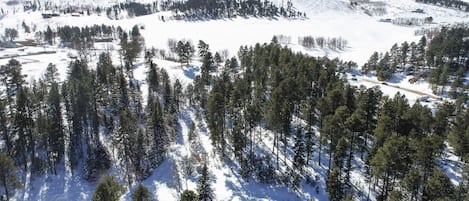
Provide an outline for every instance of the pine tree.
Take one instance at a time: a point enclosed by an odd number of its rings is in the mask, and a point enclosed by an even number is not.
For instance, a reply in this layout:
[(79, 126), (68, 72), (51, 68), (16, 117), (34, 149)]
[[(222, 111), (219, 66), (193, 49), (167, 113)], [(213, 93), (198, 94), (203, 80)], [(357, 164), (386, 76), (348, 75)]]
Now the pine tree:
[(378, 52), (374, 52), (370, 58), (369, 59), (366, 65), (366, 70), (369, 71), (377, 70), (378, 66), (379, 56)]
[(421, 187), (421, 177), (418, 169), (413, 168), (406, 174), (403, 180), (402, 185), (406, 191), (410, 194), (410, 198), (409, 199), (410, 201), (417, 200), (418, 200), (418, 197), (419, 191)]
[(469, 117), (469, 109), (466, 109), (466, 111), (459, 111), (454, 120), (452, 128), (448, 137), (448, 140), (453, 147), (456, 154), (457, 155), (463, 159), (464, 161), (469, 160), (466, 155), (467, 154), (469, 153), (469, 138), (467, 137), (469, 134), (469, 121), (468, 123)]
[(469, 166), (466, 164), (462, 169), (462, 175), (461, 180), (455, 189), (454, 198), (454, 200), (462, 200), (467, 201), (469, 198), (468, 189), (469, 191)]
[(153, 196), (148, 189), (148, 188), (141, 184), (139, 184), (136, 189), (132, 196), (132, 201), (153, 201)]
[[(141, 40), (139, 36), (138, 38), (139, 33), (136, 37), (131, 37), (131, 39), (129, 42), (128, 38), (128, 34), (124, 32), (121, 37), (121, 41), (120, 42), (122, 55), (125, 62), (125, 67), (127, 71), (129, 71), (133, 68), (133, 64), (135, 60), (142, 50), (141, 45)], [(133, 32), (132, 32), (132, 34), (138, 34)], [(137, 29), (138, 31), (138, 26)]]
[(391, 201), (397, 201), (406, 200), (403, 198), (405, 198), (402, 192), (396, 188), (394, 189), (389, 193), (389, 197), (388, 200)]
[(172, 89), (172, 103), (173, 101), (171, 112), (172, 113), (176, 114), (175, 113), (179, 112), (181, 103), (184, 103), (183, 94), (183, 88), (179, 79), (175, 79), (177, 80), (175, 81)]
[(201, 78), (204, 84), (208, 85), (209, 84), (211, 79), (210, 72), (211, 72), (214, 65), (214, 63), (211, 52), (207, 52), (202, 59), (202, 64), (200, 68), (201, 70)]
[(338, 201), (343, 199), (344, 195), (344, 194), (340, 178), (340, 169), (333, 167), (328, 176), (327, 183), (327, 189), (329, 197), (329, 200), (334, 201)]
[(149, 92), (150, 92), (154, 93), (159, 91), (160, 85), (158, 70), (157, 64), (153, 63), (153, 61), (150, 61), (149, 70), (147, 73), (147, 80), (146, 80), (149, 86)]
[(114, 138), (119, 151), (119, 158), (121, 162), (125, 172), (126, 181), (130, 187), (134, 179), (133, 178), (132, 174), (136, 171), (135, 168), (136, 161), (134, 160), (138, 157), (135, 156), (137, 147), (136, 145), (137, 141), (137, 123), (136, 119), (134, 115), (130, 110), (126, 108), (122, 108), (120, 113), (119, 120), (119, 128)]
[(199, 40), (198, 47), (199, 51), (198, 52), (198, 56), (202, 58), (206, 56), (205, 55), (209, 52), (209, 45), (204, 42), (205, 41)]
[[(345, 106), (339, 106), (335, 111), (334, 115), (329, 115), (325, 117), (321, 131), (326, 137), (326, 139), (329, 143), (329, 165), (328, 170), (330, 171), (332, 163), (332, 159), (335, 157), (334, 155), (336, 152), (338, 145), (338, 143), (341, 138), (341, 136), (345, 135), (347, 131), (346, 130), (345, 124), (346, 120), (349, 116), (347, 107)], [(340, 150), (342, 151), (340, 152), (344, 151), (346, 150)]]
[(12, 154), (13, 150), (13, 146), (12, 142), (13, 140), (11, 135), (7, 128), (7, 122), (8, 122), (7, 118), (6, 105), (7, 105), (5, 100), (0, 99), (0, 134), (2, 139), (5, 143), (5, 152), (10, 155)]
[(371, 160), (371, 164), (372, 174), (377, 178), (382, 180), (381, 191), (379, 195), (378, 200), (386, 200), (389, 193), (389, 189), (394, 186), (392, 180), (397, 179), (402, 179), (407, 172), (410, 164), (409, 151), (408, 145), (406, 139), (403, 137), (397, 137), (391, 136), (385, 143), (378, 151)]
[(454, 187), (451, 181), (445, 173), (438, 170), (434, 170), (433, 174), (425, 185), (423, 191), (422, 196), (422, 200), (453, 200), (454, 192)]
[(125, 188), (120, 184), (119, 184), (113, 176), (106, 175), (97, 186), (93, 194), (92, 199), (94, 201), (118, 201), (121, 195), (125, 192)]
[(458, 97), (459, 93), (458, 90), (459, 92), (460, 87), (464, 86), (465, 68), (461, 66), (462, 67), (459, 67), (456, 73), (456, 77), (453, 81), (450, 88), (449, 94), (452, 98), (456, 99)]
[[(160, 97), (157, 95), (161, 92), (160, 77), (159, 77), (161, 73), (162, 77), (162, 85), (164, 85), (164, 91), (168, 90), (167, 88), (169, 80), (167, 80), (167, 76), (166, 72), (162, 71), (159, 74), (156, 64), (150, 61), (150, 69), (147, 75), (147, 82), (149, 83), (147, 104), (146, 115), (146, 134), (151, 141), (151, 147), (149, 152), (150, 158), (149, 162), (150, 162), (152, 168), (156, 168), (163, 160), (166, 152), (166, 146), (169, 140), (169, 137), (165, 128), (164, 112), (160, 102)], [(166, 91), (163, 95), (163, 101), (168, 101), (171, 96), (170, 94), (166, 95)]]
[(294, 150), (294, 156), (290, 174), (290, 182), (294, 188), (295, 188), (299, 187), (303, 173), (303, 168), (305, 165), (305, 148), (303, 136), (301, 129), (297, 129), (296, 136), (295, 144), (293, 148)]
[(22, 66), (19, 61), (18, 61), (14, 59), (10, 59), (6, 65), (1, 65), (0, 68), (0, 79), (3, 85), (4, 88), (5, 86), (6, 103), (10, 111), (9, 118), (12, 118), (14, 109), (13, 108), (15, 103), (14, 102), (14, 98), (17, 94), (19, 90), (25, 83), (25, 79), (24, 79), (26, 76), (22, 74)]
[(30, 33), (31, 31), (30, 27), (24, 22), (26, 21), (23, 21), (21, 27), (22, 25), (22, 29), (23, 28), (25, 33)]
[(181, 193), (181, 197), (180, 201), (195, 201), (199, 200), (197, 195), (194, 191), (190, 190), (186, 190), (188, 189), (184, 190), (182, 194)]
[(423, 184), (427, 182), (429, 176), (431, 175), (432, 171), (436, 164), (437, 158), (442, 154), (445, 147), (444, 140), (440, 136), (434, 135), (430, 135), (417, 140), (415, 147), (415, 154), (416, 159), (414, 159), (417, 164), (420, 168), (419, 168), (422, 174), (422, 178)]
[(149, 146), (149, 141), (147, 136), (141, 128), (138, 128), (137, 135), (136, 144), (137, 148), (135, 149), (136, 153), (132, 153), (135, 155), (135, 165), (134, 163), (135, 169), (135, 173), (137, 180), (140, 180), (148, 177), (150, 171), (149, 164), (151, 164), (147, 162), (149, 157), (148, 158), (147, 150)]
[(50, 27), (51, 26), (48, 26), (45, 33), (44, 34), (44, 40), (48, 42), (47, 43), (50, 45), (53, 45), (55, 42), (55, 34)]
[(244, 148), (245, 148), (247, 139), (245, 139), (245, 136), (243, 132), (243, 123), (240, 117), (235, 117), (234, 120), (234, 124), (231, 135), (231, 140), (233, 144), (232, 145), (234, 149), (233, 151), (235, 155), (238, 159), (239, 158), (242, 156)]
[(206, 163), (204, 163), (201, 174), (198, 181), (197, 186), (198, 197), (200, 201), (210, 201), (214, 199), (213, 194), (213, 192), (211, 188), (210, 181), (209, 173), (208, 168)]
[(434, 134), (435, 134), (444, 138), (446, 138), (447, 137), (450, 130), (450, 126), (449, 121), (450, 118), (453, 114), (455, 110), (454, 105), (450, 103), (446, 102), (439, 106), (437, 111), (434, 116), (434, 121), (432, 125), (431, 125), (433, 129)]
[(192, 44), (188, 41), (178, 41), (177, 45), (176, 46), (176, 54), (177, 52), (179, 59), (180, 64), (181, 62), (181, 68), (184, 64), (188, 65), (190, 62), (190, 61), (194, 54), (195, 50)]
[(400, 52), (401, 62), (402, 62), (401, 67), (404, 68), (406, 63), (407, 63), (409, 51), (409, 45), (406, 41), (402, 43), (400, 48)]
[(395, 70), (391, 60), (391, 56), (386, 52), (382, 59), (379, 61), (377, 71), (378, 80), (380, 80), (381, 81), (390, 79)]
[(20, 164), (24, 165), (25, 171), (27, 167), (28, 157), (27, 158), (28, 152), (31, 156), (35, 156), (35, 148), (34, 144), (35, 142), (32, 138), (32, 126), (33, 120), (30, 116), (29, 111), (29, 103), (30, 99), (28, 99), (29, 94), (28, 89), (20, 86), (21, 87), (17, 88), (18, 92), (16, 99), (16, 112), (14, 117), (13, 128), (13, 134), (19, 137), (15, 140), (16, 148), (15, 146), (16, 156), (18, 159)]
[(5, 198), (7, 201), (15, 194), (15, 190), (21, 188), (22, 188), (22, 183), (18, 180), (20, 180), (17, 175), (17, 168), (14, 164), (14, 162), (12, 158), (6, 154), (2, 152), (0, 152), (0, 183), (4, 188)]
[(4, 36), (8, 38), (10, 40), (8, 41), (13, 41), (14, 39), (18, 37), (18, 31), (14, 28), (5, 28), (4, 32)]
[(234, 81), (234, 79), (235, 75), (236, 76), (240, 69), (238, 68), (240, 67), (236, 58), (234, 57), (232, 57), (229, 61), (228, 65), (226, 67), (227, 69), (226, 70), (231, 76)]
[[(71, 63), (69, 67), (67, 82), (62, 86), (67, 89), (63, 93), (65, 97), (66, 109), (68, 112), (67, 117), (69, 121), (69, 126), (71, 127), (70, 136), (69, 156), (72, 166), (75, 166), (83, 156), (85, 149), (84, 150), (85, 145), (83, 143), (85, 139), (91, 140), (91, 138), (84, 138), (88, 133), (87, 127), (88, 123), (88, 114), (91, 110), (90, 105), (91, 102), (92, 88), (91, 84), (92, 76), (85, 61), (78, 60)], [(87, 143), (92, 143), (88, 142), (84, 142)]]
[(418, 45), (418, 60), (421, 61), (420, 65), (424, 65), (424, 63), (426, 56), (426, 52), (427, 40), (425, 36), (421, 36), (423, 37), (419, 40)]
[(305, 157), (304, 152), (305, 154), (305, 148), (304, 139), (302, 133), (303, 132), (299, 129), (298, 128), (296, 135), (296, 141), (294, 147), (293, 147), (295, 155), (294, 156), (293, 164), (293, 168), (300, 171), (301, 172), (303, 168), (303, 167), (306, 163), (305, 162)]
[(381, 97), (382, 92), (375, 88), (370, 88), (360, 95), (358, 103), (358, 107), (364, 111), (364, 123), (363, 125), (365, 130), (362, 135), (363, 135), (363, 141), (364, 142), (360, 143), (361, 157), (363, 160), (364, 152), (368, 150), (368, 137), (372, 135), (377, 123), (378, 105), (380, 103)]
[(65, 152), (65, 143), (64, 139), (65, 137), (63, 123), (61, 102), (60, 98), (59, 87), (57, 83), (52, 83), (48, 98), (48, 106), (49, 104), (48, 114), (50, 121), (50, 128), (48, 142), (52, 151), (51, 152), (51, 159), (54, 165), (54, 173), (56, 173), (55, 168), (55, 164), (59, 162)]
[(348, 146), (348, 156), (346, 160), (345, 179), (347, 184), (350, 177), (350, 172), (352, 168), (352, 161), (355, 149), (356, 149), (357, 141), (361, 140), (358, 136), (358, 135), (365, 132), (366, 130), (365, 116), (365, 112), (360, 106), (359, 108), (355, 110), (351, 116), (347, 119), (345, 123), (346, 127), (349, 132), (349, 134), (347, 138), (348, 143), (347, 148)]
[(217, 67), (218, 66), (222, 63), (222, 59), (219, 53), (217, 51), (214, 56), (214, 60)]
[(223, 85), (222, 81), (217, 81), (210, 94), (208, 98), (207, 109), (207, 115), (206, 115), (208, 127), (210, 131), (210, 138), (213, 145), (217, 146), (221, 146), (222, 154), (224, 158), (225, 149), (225, 141), (224, 137), (225, 133), (225, 98), (223, 94)]

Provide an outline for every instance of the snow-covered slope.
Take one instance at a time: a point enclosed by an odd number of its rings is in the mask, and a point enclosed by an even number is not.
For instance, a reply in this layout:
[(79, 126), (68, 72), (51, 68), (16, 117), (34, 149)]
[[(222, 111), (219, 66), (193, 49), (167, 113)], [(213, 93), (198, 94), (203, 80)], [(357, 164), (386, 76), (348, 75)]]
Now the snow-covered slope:
[(326, 12), (348, 13), (351, 13), (352, 11), (349, 0), (293, 0), (292, 2), (295, 7), (300, 10), (307, 13), (309, 15), (320, 14)]

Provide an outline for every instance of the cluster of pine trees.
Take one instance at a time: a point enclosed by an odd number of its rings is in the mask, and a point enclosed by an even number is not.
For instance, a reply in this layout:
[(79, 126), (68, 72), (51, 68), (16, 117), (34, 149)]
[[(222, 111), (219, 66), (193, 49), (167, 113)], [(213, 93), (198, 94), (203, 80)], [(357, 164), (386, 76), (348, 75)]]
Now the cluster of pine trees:
[[(97, 186), (92, 196), (92, 201), (118, 201), (125, 192), (126, 191), (125, 187), (118, 182), (115, 177), (107, 175), (103, 177), (103, 178)], [(139, 184), (136, 188), (132, 195), (132, 201), (153, 201), (153, 194), (149, 191), (147, 187), (141, 184)]]
[(403, 42), (400, 46), (396, 43), (391, 47), (390, 51), (384, 53), (384, 54), (376, 52), (373, 53), (366, 64), (362, 68), (365, 72), (372, 71), (376, 71), (379, 80), (385, 80), (390, 79), (395, 72), (400, 71), (404, 71), (408, 67), (412, 66), (415, 69), (411, 71), (423, 72), (429, 69), (424, 67), (426, 67), (426, 53), (427, 41), (426, 37), (422, 37), (418, 43), (413, 42), (409, 44), (408, 42)]
[(106, 15), (112, 19), (118, 19), (118, 15), (123, 11), (127, 11), (128, 16), (137, 16), (135, 17), (141, 16), (153, 14), (153, 13), (158, 12), (158, 3), (156, 0), (155, 2), (144, 4), (145, 3), (133, 2), (128, 2), (117, 4), (113, 6), (106, 9)]
[(166, 10), (179, 12), (183, 15), (181, 17), (185, 19), (209, 19), (232, 18), (238, 16), (270, 17), (270, 18), (279, 16), (295, 18), (296, 17), (306, 17), (304, 13), (293, 10), (293, 6), (291, 2), (287, 2), (287, 7), (278, 7), (268, 0), (260, 1), (262, 0), (230, 0), (226, 1), (208, 0), (201, 1), (199, 0), (177, 1), (170, 0), (161, 2), (161, 9)]
[[(231, 0), (227, 1), (207, 0), (204, 1), (194, 0), (183, 1), (167, 0), (165, 1), (148, 3), (130, 2), (120, 3), (106, 8), (98, 7), (94, 8), (88, 7), (69, 7), (60, 9), (60, 13), (71, 13), (78, 12), (84, 15), (84, 10), (89, 15), (94, 12), (100, 15), (104, 11), (107, 16), (111, 19), (119, 19), (121, 14), (124, 12), (131, 17), (135, 17), (153, 14), (160, 11), (171, 11), (176, 12), (176, 19), (188, 19), (192, 20), (205, 19), (212, 19), (231, 18), (239, 16), (268, 17), (272, 18), (280, 16), (291, 18), (306, 17), (306, 14), (293, 9), (293, 5), (290, 0), (286, 3), (286, 7), (283, 6), (279, 7), (267, 0)], [(25, 9), (36, 9), (39, 5), (35, 3), (34, 4), (25, 6)], [(45, 7), (53, 10), (55, 6), (47, 5)]]
[(428, 4), (432, 4), (446, 7), (451, 8), (457, 9), (462, 11), (469, 12), (469, 3), (464, 1), (458, 0), (416, 0), (416, 2), (424, 3)]
[[(108, 52), (101, 53), (94, 69), (90, 69), (86, 57), (70, 62), (65, 80), (60, 81), (56, 66), (50, 64), (41, 79), (26, 83), (19, 61), (13, 59), (0, 67), (0, 135), (5, 145), (0, 156), (0, 178), (9, 178), (1, 181), (6, 193), (22, 186), (14, 177), (16, 164), (22, 172), (31, 171), (37, 175), (47, 171), (57, 175), (57, 168), (63, 164), (71, 166), (74, 170), (83, 169), (82, 176), (88, 180), (96, 180), (116, 161), (124, 181), (128, 186), (147, 177), (165, 158), (167, 147), (176, 136), (177, 115), (182, 104), (186, 103), (199, 109), (206, 120), (212, 144), (223, 159), (234, 159), (242, 176), (263, 182), (281, 184), (297, 190), (304, 180), (309, 180), (312, 159), (317, 158), (320, 167), (327, 167), (327, 188), (330, 200), (342, 200), (358, 194), (351, 180), (351, 172), (357, 168), (365, 168), (368, 182), (378, 193), (377, 200), (430, 200), (434, 199), (461, 200), (469, 197), (467, 181), (454, 186), (446, 174), (440, 170), (439, 161), (447, 140), (462, 161), (469, 161), (469, 108), (460, 102), (443, 104), (434, 112), (418, 103), (410, 106), (404, 96), (398, 94), (392, 98), (385, 96), (376, 88), (358, 89), (349, 85), (337, 73), (338, 67), (348, 64), (341, 61), (309, 57), (281, 46), (275, 37), (271, 43), (240, 47), (237, 56), (226, 60), (224, 65), (204, 41), (199, 41), (197, 56), (201, 58), (200, 74), (185, 90), (178, 80), (171, 84), (168, 73), (153, 62), (154, 51), (145, 51), (145, 64), (147, 68), (148, 95), (144, 104), (139, 81), (134, 78), (133, 65), (142, 49), (143, 40), (136, 25), (130, 32), (115, 30), (120, 42), (121, 65), (114, 65)], [(419, 43), (395, 45), (390, 53), (380, 56), (376, 53), (366, 67), (379, 71), (383, 64), (403, 68), (407, 63), (422, 67), (424, 62), (430, 63), (428, 55), (433, 55), (434, 62), (455, 63), (454, 54), (437, 52), (437, 42), (428, 44), (423, 37)], [(206, 161), (202, 168), (196, 193), (188, 190), (181, 195), (182, 199), (213, 200), (213, 193), (210, 186), (210, 171)], [(104, 177), (93, 196), (93, 200), (100, 200), (104, 197), (119, 197), (124, 190), (112, 177)], [(175, 49), (188, 57), (180, 63), (188, 63), (196, 50), (190, 42), (178, 41)], [(266, 129), (273, 134), (273, 145), (267, 149), (261, 135)], [(135, 191), (147, 196), (147, 190), (139, 188)], [(469, 173), (464, 171), (464, 182)], [(360, 166), (362, 159), (366, 164)]]
[(469, 28), (464, 26), (458, 27), (449, 28), (443, 27), (437, 35), (430, 42), (426, 53), (427, 63), (432, 69), (428, 80), (433, 86), (435, 92), (439, 93), (444, 92), (447, 84), (451, 86), (449, 95), (456, 98), (464, 94), (464, 90), (468, 90), (469, 86), (464, 86), (464, 79), (465, 75), (469, 70)]
[[(100, 15), (104, 12), (107, 17), (111, 19), (120, 19), (123, 13), (130, 17), (135, 17), (149, 15), (162, 11), (172, 11), (176, 13), (176, 19), (193, 20), (197, 20), (231, 18), (239, 16), (246, 17), (250, 16), (257, 17), (266, 17), (273, 18), (281, 16), (291, 18), (306, 18), (306, 14), (302, 12), (293, 9), (293, 5), (291, 1), (286, 1), (286, 6), (278, 6), (268, 0), (231, 0), (227, 1), (209, 0), (202, 1), (196, 0), (179, 1), (177, 0), (167, 0), (163, 1), (156, 1), (149, 3), (142, 3), (133, 1), (129, 2), (120, 3), (110, 6), (105, 7), (79, 6), (69, 6), (62, 8), (50, 2), (46, 2), (43, 7), (39, 1), (26, 2), (24, 6), (25, 11), (32, 9), (33, 11), (44, 7), (45, 10), (58, 12), (55, 14), (45, 14), (49, 17), (53, 17), (59, 13), (66, 14), (85, 14), (90, 15), (93, 13)], [(163, 16), (161, 19), (165, 20)]]
[(306, 48), (317, 48), (315, 47), (324, 48), (326, 47), (332, 50), (343, 50), (347, 47), (348, 41), (340, 37), (336, 38), (336, 37), (331, 38), (319, 37), (314, 38), (313, 36), (306, 36), (302, 37), (298, 37), (298, 43), (299, 44)]
[(469, 29), (466, 27), (455, 27), (449, 28), (443, 27), (429, 42), (425, 36), (417, 43), (414, 42), (410, 43), (405, 42), (400, 45), (394, 44), (390, 51), (383, 54), (374, 53), (363, 67), (364, 71), (376, 70), (377, 74), (379, 80), (386, 80), (392, 77), (395, 72), (407, 70), (407, 74), (414, 74), (418, 77), (427, 77), (432, 86), (435, 93), (443, 93), (448, 85), (450, 86), (449, 95), (453, 98), (458, 98), (463, 97), (468, 88), (464, 83), (465, 75), (469, 69), (469, 59), (468, 55), (469, 49)]
[[(126, 192), (126, 188), (121, 184), (118, 181), (114, 176), (105, 175), (98, 184), (92, 196), (92, 201), (118, 201), (122, 195)], [(214, 196), (213, 191), (210, 184), (210, 178), (209, 171), (205, 163), (202, 168), (201, 173), (197, 185), (197, 193), (191, 190), (185, 190), (181, 193), (179, 201), (210, 201), (214, 200)], [(135, 189), (132, 195), (132, 201), (154, 201), (154, 196), (145, 185), (139, 184)], [(0, 161), (3, 155), (0, 152)], [(0, 169), (0, 177), (3, 175)]]
[[(238, 55), (239, 61), (235, 58), (228, 60), (218, 75), (203, 72), (194, 82), (194, 89), (202, 92), (196, 94), (208, 94), (208, 99), (203, 96), (193, 96), (205, 111), (206, 118), (212, 142), (222, 157), (234, 157), (239, 165), (241, 175), (263, 182), (282, 184), (295, 189), (309, 174), (305, 170), (311, 163), (312, 156), (317, 156), (319, 165), (326, 164), (328, 170), (327, 187), (330, 200), (340, 200), (353, 197), (356, 193), (350, 177), (352, 169), (366, 168), (370, 184), (378, 194), (377, 200), (415, 200), (435, 198), (444, 199), (459, 199), (467, 194), (468, 186), (464, 183), (456, 187), (450, 181), (447, 175), (440, 170), (438, 160), (445, 148), (444, 142), (448, 140), (462, 160), (467, 160), (466, 140), (469, 129), (466, 122), (468, 111), (464, 105), (446, 103), (439, 107), (436, 113), (418, 103), (410, 106), (406, 98), (398, 94), (392, 98), (382, 95), (378, 88), (362, 90), (352, 87), (336, 75), (337, 66), (342, 64), (338, 61), (311, 58), (282, 47), (274, 39), (272, 43), (240, 48)], [(259, 136), (260, 128), (266, 128), (273, 132), (274, 142), (271, 151), (263, 152), (255, 151), (258, 146), (264, 146), (262, 140)], [(208, 53), (204, 58), (202, 66), (216, 66)], [(357, 160), (365, 160), (365, 167), (357, 167)], [(305, 123), (294, 123), (296, 118), (302, 119)], [(210, 86), (211, 90), (207, 92), (205, 86)], [(315, 127), (319, 128), (319, 133), (315, 133)], [(287, 166), (286, 172), (280, 167)], [(293, 150), (293, 155), (289, 154), (288, 150)]]
[(0, 67), (0, 88), (2, 89), (0, 99), (0, 134), (4, 145), (2, 152), (13, 159), (23, 173), (31, 171), (35, 176), (47, 171), (57, 175), (57, 166), (69, 166), (74, 170), (78, 170), (86, 180), (95, 180), (111, 166), (111, 161), (117, 161), (123, 177), (128, 185), (148, 177), (152, 172), (165, 158), (167, 146), (173, 138), (175, 131), (175, 125), (182, 89), (180, 82), (171, 83), (167, 71), (158, 68), (149, 57), (146, 64), (149, 70), (147, 75), (148, 89), (147, 105), (144, 106), (140, 84), (133, 76), (133, 60), (140, 54), (141, 38), (136, 28), (129, 33), (121, 32), (121, 58), (126, 65), (122, 66), (113, 64), (110, 53), (101, 53), (96, 64), (96, 69), (89, 69), (89, 61), (83, 58), (70, 62), (66, 79), (61, 81), (56, 66), (50, 63), (45, 73), (40, 79), (26, 83), (20, 63), (15, 58)]
[(38, 39), (45, 41), (47, 44), (52, 45), (56, 44), (56, 38), (59, 37), (59, 44), (63, 46), (73, 48), (78, 50), (83, 49), (88, 49), (94, 47), (94, 43), (97, 38), (114, 38), (116, 32), (123, 33), (122, 29), (119, 27), (108, 26), (103, 24), (104, 25), (98, 25), (81, 27), (69, 26), (57, 27), (56, 30), (52, 30), (49, 25), (45, 31), (41, 31), (37, 32)]

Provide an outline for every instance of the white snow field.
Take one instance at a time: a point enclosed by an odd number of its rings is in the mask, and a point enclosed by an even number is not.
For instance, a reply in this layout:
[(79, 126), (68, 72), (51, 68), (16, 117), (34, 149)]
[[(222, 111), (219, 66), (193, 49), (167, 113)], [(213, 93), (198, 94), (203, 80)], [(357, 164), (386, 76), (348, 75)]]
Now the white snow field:
[[(40, 12), (23, 12), (22, 3), (26, 0), (19, 0), (15, 6), (8, 0), (0, 0), (0, 6), (4, 11), (0, 15), (0, 36), (6, 28), (15, 28), (20, 31), (19, 40), (36, 38), (34, 33), (26, 34), (20, 26), (24, 22), (37, 31), (45, 30), (48, 25), (52, 28), (65, 25), (80, 26), (99, 24), (119, 26), (128, 31), (135, 25), (144, 25), (145, 29), (141, 30), (147, 48), (167, 49), (168, 39), (188, 39), (195, 43), (202, 40), (209, 44), (211, 51), (228, 51), (230, 56), (236, 56), (239, 46), (269, 42), (274, 35), (283, 35), (291, 37), (291, 43), (285, 44), (295, 50), (314, 56), (325, 56), (355, 61), (360, 66), (365, 63), (373, 52), (385, 52), (395, 43), (418, 40), (421, 36), (415, 35), (417, 30), (450, 24), (465, 23), (469, 21), (468, 13), (436, 6), (416, 3), (412, 0), (390, 0), (372, 1), (353, 8), (347, 0), (292, 0), (295, 10), (307, 13), (307, 19), (294, 20), (282, 18), (275, 19), (259, 18), (240, 18), (218, 20), (192, 21), (161, 20), (160, 16), (172, 16), (171, 12), (161, 12), (151, 15), (133, 18), (124, 17), (120, 20), (112, 20), (103, 15), (96, 15), (75, 17), (68, 15), (47, 19), (43, 19)], [(208, 164), (211, 175), (211, 183), (215, 193), (216, 200), (309, 200), (327, 200), (325, 180), (327, 173), (327, 165), (317, 165), (317, 155), (313, 155), (313, 163), (306, 170), (313, 176), (318, 176), (317, 187), (304, 183), (298, 192), (290, 191), (284, 187), (262, 184), (252, 180), (244, 181), (232, 164), (225, 164), (213, 150), (205, 123), (196, 119), (194, 108), (188, 106), (179, 115), (177, 140), (170, 148), (167, 159), (155, 171), (150, 177), (143, 182), (155, 196), (156, 200), (165, 201), (178, 200), (183, 189), (195, 190), (197, 179), (193, 176), (182, 175), (183, 158), (190, 155), (188, 137), (190, 122), (195, 122), (203, 150), (199, 150), (210, 158)], [(56, 200), (90, 200), (96, 183), (82, 180), (79, 170), (71, 171), (64, 162), (58, 175), (33, 176), (25, 174), (25, 188), (17, 193), (14, 199), (19, 200), (43, 201)], [(39, 46), (0, 50), (0, 57), (19, 55), (16, 59), (22, 63), (24, 72), (28, 76), (27, 80), (40, 77), (50, 62), (56, 64), (63, 80), (67, 74), (67, 65), (71, 61), (70, 56), (79, 54), (74, 50), (53, 46)], [(407, 77), (397, 77), (386, 85), (381, 84), (374, 76), (358, 75), (357, 81), (351, 80), (351, 75), (347, 75), (351, 85), (370, 87), (379, 85), (385, 95), (394, 96), (397, 92), (406, 95), (412, 105), (422, 94), (431, 94), (430, 86), (424, 82), (410, 84)], [(297, 39), (302, 36), (325, 37), (341, 37), (349, 42), (346, 50), (336, 51), (328, 49), (307, 49), (297, 44)], [(179, 63), (156, 59), (158, 66), (167, 70), (172, 80), (179, 79), (183, 85), (190, 83), (199, 72), (197, 58), (189, 68), (181, 68)], [(461, 164), (449, 149), (445, 158), (442, 162), (443, 168), (455, 183), (460, 180)], [(41, 3), (52, 2), (59, 5), (94, 6), (103, 6), (126, 0), (40, 0)], [(380, 22), (380, 19), (393, 18), (423, 18), (432, 16), (433, 23), (420, 26), (401, 26)], [(356, 200), (366, 200), (369, 187), (361, 169), (355, 169), (352, 173), (352, 182), (361, 194), (356, 196)], [(92, 53), (91, 58), (96, 58), (100, 51), (110, 50), (113, 55), (114, 63), (118, 64), (117, 43), (109, 43), (97, 48), (97, 52)], [(271, 150), (272, 142), (272, 134), (261, 128), (257, 128), (262, 134), (259, 150)], [(143, 81), (147, 70), (143, 62), (142, 54), (134, 72), (136, 78)], [(29, 56), (26, 53), (36, 53), (41, 51), (55, 51), (55, 53)], [(133, 189), (129, 190), (120, 200), (130, 200)], [(417, 9), (424, 9), (424, 14), (411, 13)], [(6, 64), (10, 58), (0, 59), (0, 65)], [(142, 97), (146, 97), (146, 86), (142, 85)], [(118, 171), (111, 167), (110, 174), (118, 175)], [(274, 0), (277, 5), (288, 0)], [(415, 93), (404, 89), (412, 89), (422, 93)], [(150, 2), (151, 0), (137, 0), (137, 2)], [(291, 159), (292, 155), (288, 154), (284, 158)], [(93, 68), (95, 62), (89, 62)], [(369, 195), (374, 198), (373, 191)], [(427, 105), (433, 107), (433, 102)]]

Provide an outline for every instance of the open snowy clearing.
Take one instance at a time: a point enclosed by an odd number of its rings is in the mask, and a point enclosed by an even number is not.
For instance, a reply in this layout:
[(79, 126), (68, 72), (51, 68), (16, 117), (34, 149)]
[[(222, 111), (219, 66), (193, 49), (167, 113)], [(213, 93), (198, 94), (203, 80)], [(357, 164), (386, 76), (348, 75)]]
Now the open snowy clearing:
[[(151, 15), (121, 20), (112, 20), (103, 15), (101, 16), (96, 15), (76, 17), (69, 15), (47, 19), (43, 19), (40, 12), (20, 12), (13, 14), (8, 14), (1, 19), (0, 32), (7, 28), (16, 28), (20, 31), (22, 22), (35, 26), (37, 30), (45, 30), (47, 26), (53, 27), (66, 25), (81, 26), (90, 26), (96, 24), (103, 24), (120, 26), (127, 30), (136, 25), (144, 25), (145, 29), (141, 31), (146, 40), (146, 47), (166, 48), (168, 39), (190, 39), (195, 43), (199, 40), (203, 40), (210, 45), (212, 52), (227, 49), (231, 56), (235, 56), (240, 46), (245, 45), (253, 45), (257, 43), (269, 42), (274, 35), (283, 35), (291, 37), (291, 42), (289, 46), (298, 51), (302, 51), (314, 56), (321, 56), (338, 57), (344, 60), (352, 60), (362, 65), (374, 51), (382, 52), (387, 50), (395, 43), (401, 43), (405, 41), (414, 41), (420, 38), (414, 32), (422, 27), (405, 27), (377, 21), (382, 18), (405, 17), (411, 17), (416, 14), (411, 12), (419, 8), (424, 9), (427, 14), (423, 16), (432, 16), (435, 24), (424, 26), (431, 27), (448, 23), (468, 22), (467, 13), (423, 4), (419, 4), (412, 1), (399, 1), (395, 0), (383, 1), (387, 11), (384, 16), (368, 16), (359, 8), (352, 8), (344, 0), (330, 1), (317, 1), (295, 0), (293, 4), (297, 10), (306, 12), (308, 19), (300, 20), (252, 18), (242, 18), (202, 21), (182, 21), (170, 20), (162, 21), (159, 16), (167, 16), (172, 14), (167, 12), (162, 12)], [(298, 45), (297, 40), (302, 36), (325, 37), (341, 37), (348, 41), (348, 48), (343, 51), (334, 51), (327, 49), (318, 49), (308, 50)], [(20, 33), (20, 38), (34, 38), (33, 34), (25, 35)]]

